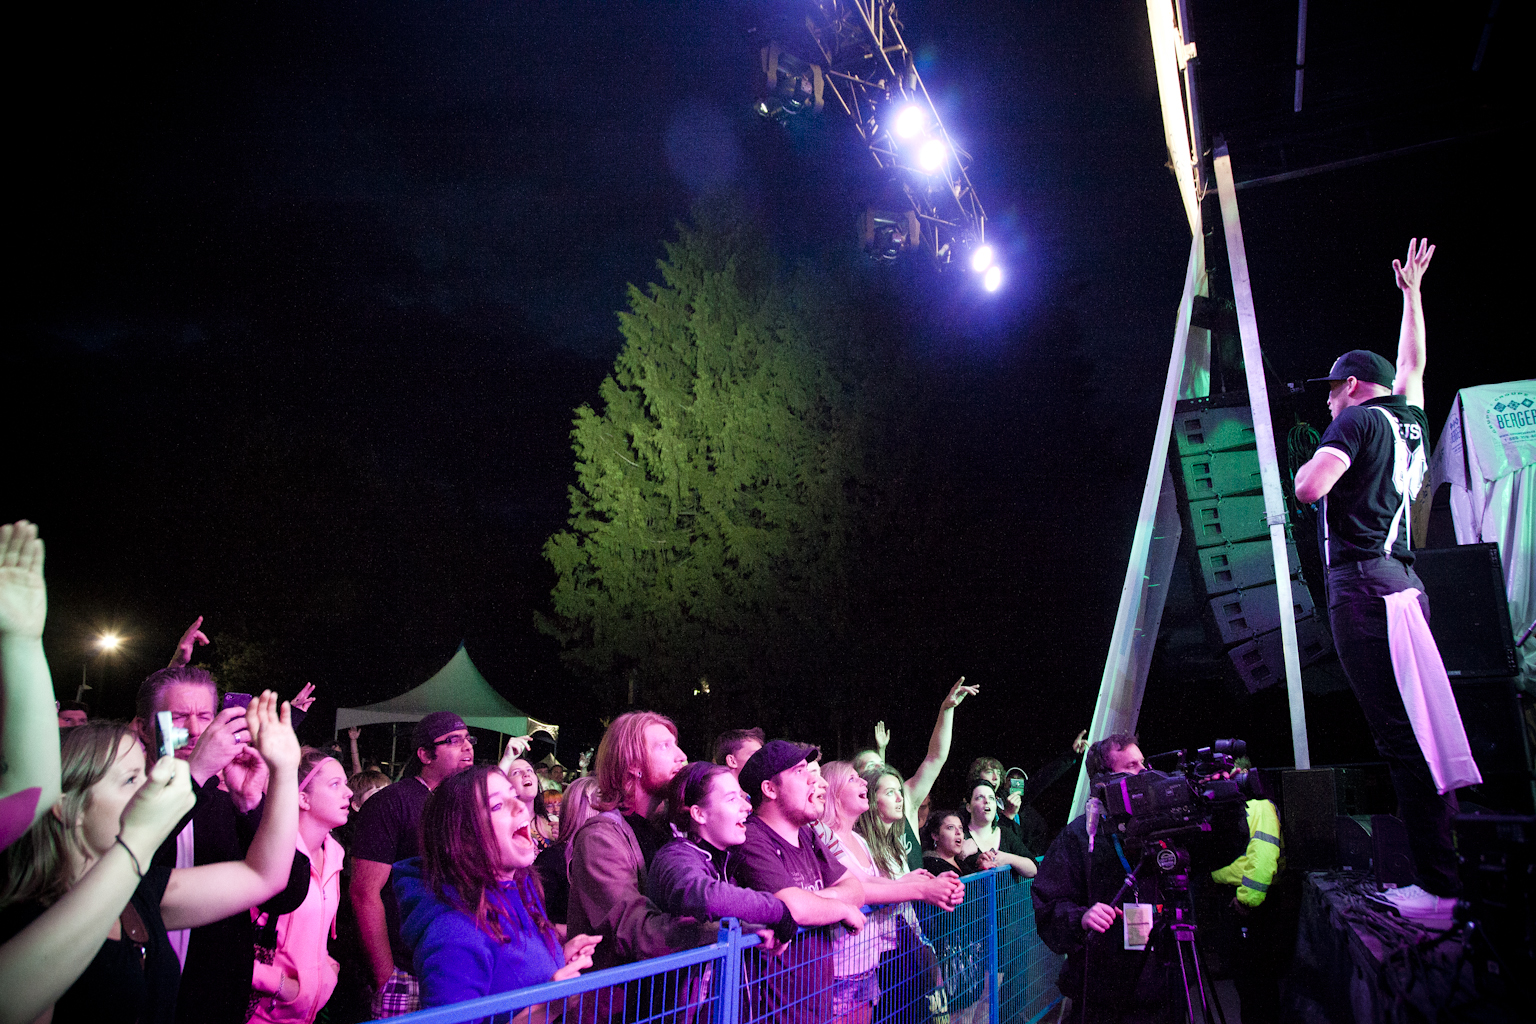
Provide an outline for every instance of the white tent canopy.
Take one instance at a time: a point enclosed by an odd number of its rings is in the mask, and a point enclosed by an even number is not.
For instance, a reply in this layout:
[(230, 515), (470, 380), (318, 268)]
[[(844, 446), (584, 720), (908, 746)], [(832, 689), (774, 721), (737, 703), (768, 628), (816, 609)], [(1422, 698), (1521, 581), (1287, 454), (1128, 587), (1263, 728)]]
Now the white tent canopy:
[(541, 730), (549, 733), (552, 739), (558, 739), (558, 726), (542, 722), (529, 716), (497, 693), (480, 673), (461, 644), (452, 659), (430, 678), (416, 687), (390, 699), (361, 707), (337, 709), (335, 727), (337, 731), (353, 726), (386, 723), (415, 722), (435, 711), (444, 710), (456, 712), (469, 727), (486, 729), (513, 736), (520, 736)]

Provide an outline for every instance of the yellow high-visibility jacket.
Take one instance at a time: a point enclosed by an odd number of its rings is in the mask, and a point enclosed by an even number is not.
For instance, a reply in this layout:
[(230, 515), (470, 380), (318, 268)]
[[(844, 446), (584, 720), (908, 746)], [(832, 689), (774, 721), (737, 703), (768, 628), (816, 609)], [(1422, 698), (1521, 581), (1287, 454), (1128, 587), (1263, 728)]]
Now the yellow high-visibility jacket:
[(1283, 850), (1277, 809), (1270, 800), (1248, 800), (1245, 808), (1250, 839), (1244, 854), (1229, 865), (1212, 872), (1212, 879), (1217, 883), (1237, 885), (1237, 900), (1245, 906), (1256, 907), (1263, 902), (1276, 873), (1283, 868)]

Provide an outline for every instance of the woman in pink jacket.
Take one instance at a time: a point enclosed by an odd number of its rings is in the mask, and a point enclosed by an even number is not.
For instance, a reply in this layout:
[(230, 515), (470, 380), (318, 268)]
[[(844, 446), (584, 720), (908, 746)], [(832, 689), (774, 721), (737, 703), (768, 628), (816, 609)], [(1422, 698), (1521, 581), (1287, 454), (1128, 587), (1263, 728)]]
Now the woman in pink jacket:
[[(342, 764), (314, 748), (306, 748), (298, 766), (300, 809), (296, 848), (310, 859), (309, 893), (300, 908), (277, 918), (274, 954), (271, 963), (263, 963), (260, 953), (254, 967), (251, 1021), (260, 1024), (311, 1024), (336, 987), (339, 965), (327, 951), (327, 938), (334, 927), (340, 896), (339, 880), (345, 851), (331, 836), (331, 830), (347, 822), (352, 794)], [(254, 909), (259, 933), (266, 916)]]

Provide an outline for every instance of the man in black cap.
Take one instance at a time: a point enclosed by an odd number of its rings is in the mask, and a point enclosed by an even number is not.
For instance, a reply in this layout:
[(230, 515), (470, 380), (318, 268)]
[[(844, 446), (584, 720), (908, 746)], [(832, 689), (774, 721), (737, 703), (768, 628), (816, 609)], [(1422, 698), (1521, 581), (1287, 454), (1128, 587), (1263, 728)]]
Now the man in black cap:
[(819, 747), (774, 739), (753, 754), (742, 768), (738, 780), (754, 804), (754, 814), (748, 819), (746, 841), (728, 852), (725, 871), (737, 885), (776, 895), (803, 928), (783, 957), (760, 958), (757, 967), (767, 980), (766, 991), (772, 1005), (760, 1008), (784, 1024), (820, 1024), (831, 1019), (834, 981), (831, 925), (842, 923), (855, 932), (862, 928), (863, 884), (829, 852), (812, 827), (823, 810), (825, 789), (811, 765), (820, 760)]
[(388, 883), (394, 862), (419, 856), (419, 824), (428, 795), (444, 780), (474, 764), (474, 740), (460, 716), (448, 711), (435, 711), (417, 721), (411, 739), (415, 756), (404, 778), (373, 795), (357, 814), (354, 846), (350, 850), (353, 875), (349, 890), (364, 951), (375, 988), (372, 1000), (373, 1018), (396, 1016), (420, 1009), (419, 986), (411, 971), (411, 954), (400, 938), (398, 912), (393, 889)]
[(1338, 358), (1328, 376), (1316, 380), (1329, 386), (1328, 406), (1333, 418), (1315, 455), (1295, 473), (1295, 496), (1304, 503), (1323, 502), (1319, 525), (1327, 576), (1329, 619), (1340, 661), (1371, 727), (1378, 750), (1388, 762), (1416, 868), (1417, 884), (1396, 890), (1384, 897), (1401, 915), (1428, 923), (1449, 925), (1459, 886), (1451, 827), (1458, 808), (1454, 792), (1440, 794), (1404, 707), (1390, 653), (1385, 597), (1415, 588), (1426, 622), (1430, 611), (1423, 585), (1411, 567), (1409, 507), (1424, 480), (1427, 461), (1427, 418), (1424, 410), (1425, 324), (1420, 285), (1435, 248), (1424, 240), (1412, 240), (1404, 262), (1392, 261), (1404, 304), (1396, 366), (1369, 350), (1353, 350)]

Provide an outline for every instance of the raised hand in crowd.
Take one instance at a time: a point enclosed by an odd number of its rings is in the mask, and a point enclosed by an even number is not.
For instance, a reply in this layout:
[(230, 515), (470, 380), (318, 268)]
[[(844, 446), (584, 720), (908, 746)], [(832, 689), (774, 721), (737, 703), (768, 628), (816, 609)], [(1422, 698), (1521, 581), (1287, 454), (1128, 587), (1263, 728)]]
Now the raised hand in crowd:
[(47, 604), (43, 572), (44, 548), (35, 525), (23, 520), (0, 526), (0, 678), (3, 724), (0, 736), (0, 850), (11, 844), (50, 808), (60, 793), (60, 749), (52, 681), (41, 643)]
[(194, 786), (201, 787), (210, 778), (223, 772), (230, 763), (244, 751), (251, 738), (247, 720), (247, 708), (231, 707), (218, 712), (209, 726), (197, 736), (187, 758)]
[(1082, 729), (1073, 741), (1071, 747), (1072, 751), (1076, 754), (1081, 754), (1085, 752), (1089, 744), (1087, 738), (1088, 729)]
[(297, 695), (290, 702), (293, 708), (299, 711), (307, 713), (315, 701), (314, 691), (315, 687), (313, 683), (306, 683)]
[(883, 720), (876, 722), (874, 727), (875, 747), (880, 763), (885, 763), (887, 750), (891, 739), (891, 732), (886, 726)]
[(511, 770), (512, 764), (523, 756), (531, 746), (532, 741), (531, 736), (508, 737), (506, 748), (502, 755), (497, 767), (505, 774)]
[(203, 616), (198, 616), (196, 620), (189, 626), (180, 639), (167, 667), (177, 668), (191, 663), (195, 646), (205, 646), (209, 644), (209, 639), (201, 630)]
[(236, 807), (243, 813), (249, 813), (262, 801), (268, 785), (269, 771), (265, 759), (248, 745), (232, 758), (223, 770), (222, 779)]

